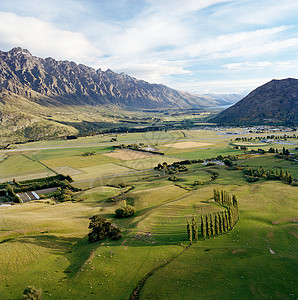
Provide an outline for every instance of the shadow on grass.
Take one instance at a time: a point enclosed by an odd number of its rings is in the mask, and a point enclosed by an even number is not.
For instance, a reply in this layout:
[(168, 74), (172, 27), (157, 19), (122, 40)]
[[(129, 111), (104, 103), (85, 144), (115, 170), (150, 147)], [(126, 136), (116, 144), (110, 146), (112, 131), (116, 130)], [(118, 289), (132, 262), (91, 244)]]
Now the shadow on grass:
[[(64, 272), (66, 273), (68, 278), (75, 276), (89, 258), (91, 254), (100, 244), (99, 242), (95, 243), (89, 243), (87, 236), (80, 238), (73, 238), (59, 237), (52, 235), (45, 235), (41, 236), (31, 236), (18, 238), (17, 241), (23, 243), (32, 244), (49, 249), (52, 253), (64, 256), (69, 261), (69, 265)], [(5, 240), (6, 243), (9, 240)]]
[(21, 237), (17, 238), (17, 241), (21, 243), (33, 244), (42, 247), (49, 249), (54, 253), (57, 254), (62, 254), (62, 255), (75, 243), (80, 239), (78, 238), (74, 238), (58, 237), (54, 235), (33, 235), (29, 236)]

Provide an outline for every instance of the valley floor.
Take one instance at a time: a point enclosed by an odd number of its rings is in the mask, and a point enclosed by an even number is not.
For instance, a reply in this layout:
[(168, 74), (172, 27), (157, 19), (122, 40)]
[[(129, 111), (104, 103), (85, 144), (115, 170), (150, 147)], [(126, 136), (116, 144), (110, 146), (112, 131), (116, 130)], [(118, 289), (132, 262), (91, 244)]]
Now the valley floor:
[[(46, 199), (0, 208), (0, 299), (21, 299), (24, 288), (29, 284), (43, 289), (43, 299), (129, 299), (142, 278), (148, 278), (140, 291), (139, 299), (297, 299), (297, 224), (298, 220), (297, 187), (275, 180), (262, 179), (252, 183), (247, 182), (240, 168), (230, 169), (226, 166), (200, 163), (187, 165), (188, 171), (176, 174), (177, 181), (168, 181), (169, 175), (153, 169), (160, 163), (167, 162), (168, 165), (178, 160), (215, 158), (216, 156), (241, 155), (236, 163), (241, 166), (279, 170), (287, 170), (298, 179), (298, 162), (276, 158), (275, 154), (253, 155), (244, 154), (244, 150), (235, 148), (236, 137), (251, 137), (259, 135), (234, 129), (223, 131), (201, 130), (137, 133), (118, 136), (118, 142), (110, 142), (111, 136), (98, 136), (82, 138), (77, 140), (38, 142), (21, 145), (8, 151), (0, 151), (0, 167), (1, 181), (18, 180), (60, 173), (73, 176), (75, 186), (83, 190), (75, 194), (75, 201), (56, 204)], [(225, 190), (237, 196), (241, 217), (232, 231), (214, 238), (200, 239), (189, 247), (185, 222), (194, 216), (199, 219), (202, 214), (219, 211), (219, 207), (213, 200), (213, 189)], [(94, 243), (87, 243), (89, 218), (97, 213), (125, 230), (123, 238), (118, 241), (104, 240)], [(112, 145), (142, 143), (161, 150), (165, 155), (143, 155), (125, 150), (113, 150)], [(267, 144), (252, 140), (246, 143), (248, 150), (261, 148), (267, 150), (271, 147), (280, 149), (284, 146), (292, 152), (298, 140), (289, 138), (294, 145), (282, 145), (278, 142)], [(114, 219), (114, 211), (123, 204), (124, 200), (138, 210), (134, 217), (126, 219)], [(218, 172), (218, 177), (211, 181), (209, 171)], [(193, 186), (194, 181), (201, 181), (203, 185)], [(96, 154), (88, 156), (82, 156), (88, 151)]]

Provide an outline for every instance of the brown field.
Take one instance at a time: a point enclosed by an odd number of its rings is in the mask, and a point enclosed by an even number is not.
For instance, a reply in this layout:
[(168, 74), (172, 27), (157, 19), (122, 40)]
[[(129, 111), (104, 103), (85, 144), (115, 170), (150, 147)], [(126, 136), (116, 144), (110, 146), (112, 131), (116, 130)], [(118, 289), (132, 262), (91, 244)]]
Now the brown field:
[(123, 160), (133, 160), (145, 158), (151, 157), (157, 155), (155, 154), (149, 153), (137, 151), (130, 150), (124, 149), (120, 149), (110, 153), (104, 154), (103, 155)]
[(178, 142), (180, 143), (167, 144), (162, 146), (169, 147), (171, 147), (179, 149), (183, 149), (192, 148), (200, 147), (209, 146), (213, 145), (213, 143), (195, 142)]

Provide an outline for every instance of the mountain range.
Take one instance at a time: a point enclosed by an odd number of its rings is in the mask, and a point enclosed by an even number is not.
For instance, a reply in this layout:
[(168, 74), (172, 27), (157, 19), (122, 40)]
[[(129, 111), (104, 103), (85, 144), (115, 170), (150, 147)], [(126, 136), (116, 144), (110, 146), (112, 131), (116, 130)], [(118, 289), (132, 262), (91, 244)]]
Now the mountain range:
[(251, 92), (244, 98), (215, 117), (210, 121), (223, 125), (262, 125), (266, 124), (279, 125), (296, 126), (298, 123), (298, 79), (292, 78), (286, 78), (288, 79), (273, 80), (257, 88)]
[(97, 123), (93, 130), (98, 130), (102, 124), (106, 124), (126, 122), (135, 117), (120, 116), (117, 120), (116, 114), (121, 115), (123, 111), (142, 111), (148, 109), (186, 109), (193, 108), (197, 109), (230, 104), (240, 99), (239, 95), (194, 95), (176, 90), (160, 84), (151, 84), (145, 81), (136, 79), (123, 73), (118, 74), (109, 69), (105, 71), (69, 61), (58, 61), (52, 58), (40, 58), (32, 55), (28, 50), (17, 47), (7, 52), (0, 51), (0, 128), (1, 134), (0, 138), (8, 136), (16, 141), (43, 137), (76, 134), (83, 126), (85, 131), (90, 130), (90, 123)]
[(44, 106), (61, 106), (70, 105), (117, 106), (128, 109), (179, 108), (197, 108), (220, 105), (231, 103), (228, 99), (218, 97), (194, 95), (184, 92), (178, 91), (161, 84), (151, 84), (145, 81), (136, 79), (123, 73), (118, 74), (109, 69), (107, 71), (97, 70), (87, 66), (68, 61), (58, 61), (52, 58), (43, 59), (32, 55), (28, 50), (17, 47), (7, 52), (0, 51), (0, 96), (6, 93), (17, 95)]

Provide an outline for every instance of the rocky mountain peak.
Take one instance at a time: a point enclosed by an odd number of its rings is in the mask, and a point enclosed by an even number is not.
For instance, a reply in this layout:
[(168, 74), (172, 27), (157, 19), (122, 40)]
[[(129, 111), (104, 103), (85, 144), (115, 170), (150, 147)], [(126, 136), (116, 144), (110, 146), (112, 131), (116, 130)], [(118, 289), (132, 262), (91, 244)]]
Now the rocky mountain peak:
[(19, 55), (32, 57), (32, 55), (29, 50), (21, 48), (22, 47), (16, 47), (12, 49), (8, 52), (8, 53), (13, 56), (15, 56)]

